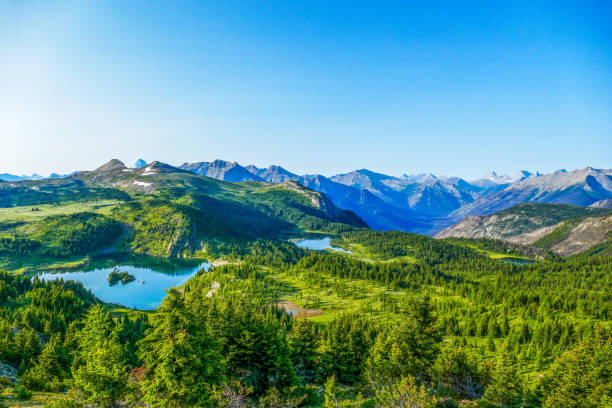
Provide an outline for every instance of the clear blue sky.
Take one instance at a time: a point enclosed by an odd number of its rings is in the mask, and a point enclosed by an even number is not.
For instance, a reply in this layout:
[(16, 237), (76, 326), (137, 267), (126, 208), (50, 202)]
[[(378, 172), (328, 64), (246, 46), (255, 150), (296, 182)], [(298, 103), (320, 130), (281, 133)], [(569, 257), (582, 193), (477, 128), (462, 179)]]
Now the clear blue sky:
[(491, 170), (511, 174), (520, 169), (552, 171), (558, 168), (612, 167), (612, 4), (608, 1), (359, 2), (349, 1), (218, 1), (214, 2), (90, 1), (9, 1), (0, 1), (0, 172), (25, 173), (91, 169), (115, 156), (131, 165), (139, 157), (176, 164), (218, 158), (263, 166), (278, 164), (299, 173), (331, 174), (364, 168), (391, 174), (429, 172), (475, 178)]

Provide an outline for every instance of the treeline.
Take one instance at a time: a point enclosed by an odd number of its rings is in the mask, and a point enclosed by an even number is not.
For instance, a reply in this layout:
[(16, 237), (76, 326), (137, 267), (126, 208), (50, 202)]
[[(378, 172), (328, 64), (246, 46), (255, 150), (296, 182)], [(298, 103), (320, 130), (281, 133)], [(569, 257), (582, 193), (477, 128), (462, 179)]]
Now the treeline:
[(460, 258), (475, 258), (484, 256), (470, 248), (450, 243), (443, 240), (435, 240), (423, 235), (396, 231), (391, 231), (385, 232), (366, 229), (360, 229), (343, 233), (339, 244), (343, 242), (349, 243), (353, 242), (358, 243), (366, 248), (369, 252), (378, 256), (382, 259), (387, 259), (404, 256), (412, 256), (429, 265), (445, 262)]
[(121, 228), (120, 223), (108, 217), (94, 213), (84, 212), (68, 215), (52, 216), (28, 225), (6, 231), (6, 236), (0, 239), (0, 254), (7, 255), (64, 257), (87, 254), (103, 245), (110, 243), (121, 235)]

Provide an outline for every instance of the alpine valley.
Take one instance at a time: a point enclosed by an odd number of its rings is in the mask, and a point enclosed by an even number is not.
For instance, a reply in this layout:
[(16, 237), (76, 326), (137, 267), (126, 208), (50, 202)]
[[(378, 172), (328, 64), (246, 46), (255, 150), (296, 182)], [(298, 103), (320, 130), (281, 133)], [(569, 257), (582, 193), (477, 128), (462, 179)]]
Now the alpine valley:
[(219, 160), (175, 165), (140, 160), (131, 168), (115, 158), (94, 170), (47, 177), (0, 174), (0, 406), (43, 407), (611, 407), (612, 399), (612, 170), (589, 168), (543, 174), (522, 171), (514, 176), (491, 174), (474, 181), (428, 174), (389, 176), (364, 169), (334, 176), (298, 175), (276, 165), (264, 169)]

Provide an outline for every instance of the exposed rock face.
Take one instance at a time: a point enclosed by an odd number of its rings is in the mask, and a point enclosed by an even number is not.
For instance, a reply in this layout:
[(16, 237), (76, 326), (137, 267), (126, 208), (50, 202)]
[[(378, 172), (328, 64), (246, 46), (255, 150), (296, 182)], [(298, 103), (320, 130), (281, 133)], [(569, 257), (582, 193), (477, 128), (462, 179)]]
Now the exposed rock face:
[(95, 170), (95, 172), (107, 172), (116, 170), (120, 170), (126, 168), (126, 167), (123, 162), (122, 162), (117, 159), (112, 159), (107, 163), (106, 163)]
[(18, 370), (15, 368), (7, 364), (0, 362), (0, 377), (4, 377), (9, 379), (9, 380), (13, 382), (17, 382), (17, 378)]
[(282, 183), (289, 180), (297, 180), (299, 176), (288, 171), (280, 166), (272, 165), (265, 169), (261, 169), (249, 164), (246, 169), (256, 176), (270, 183)]
[(367, 227), (366, 223), (350, 211), (345, 210), (338, 207), (325, 195), (315, 191), (306, 188), (300, 184), (294, 181), (285, 181), (282, 185), (288, 189), (303, 195), (310, 199), (312, 206), (319, 210), (330, 220), (338, 222), (342, 222), (361, 227)]
[(607, 199), (598, 201), (590, 205), (589, 207), (596, 208), (612, 209), (612, 197), (611, 199)]
[[(535, 204), (531, 203), (518, 205), (510, 209), (486, 216), (469, 216), (457, 224), (442, 231), (434, 237), (439, 238), (459, 237), (470, 238), (492, 238), (523, 246), (535, 244), (541, 239), (555, 232), (558, 238), (548, 249), (560, 256), (570, 256), (584, 251), (609, 239), (607, 235), (612, 229), (612, 215), (604, 209), (579, 207), (566, 205), (546, 204)], [(571, 220), (571, 224), (563, 225)]]
[(235, 162), (229, 162), (221, 160), (216, 160), (212, 162), (185, 163), (178, 167), (181, 169), (187, 170), (197, 174), (221, 180), (233, 182), (256, 181), (263, 181), (263, 179), (257, 176)]
[(537, 177), (528, 177), (523, 180), (508, 186), (500, 191), (486, 195), (473, 202), (451, 213), (451, 217), (462, 218), (468, 215), (484, 215), (505, 209), (524, 202), (573, 204), (583, 206), (587, 206), (601, 200), (612, 198), (612, 170), (604, 170), (587, 168), (570, 172), (559, 171)]
[(570, 229), (565, 238), (550, 247), (551, 250), (558, 255), (564, 257), (569, 256), (583, 252), (591, 248), (596, 245), (611, 239), (609, 234), (612, 230), (612, 214), (605, 216), (596, 216), (586, 218)]

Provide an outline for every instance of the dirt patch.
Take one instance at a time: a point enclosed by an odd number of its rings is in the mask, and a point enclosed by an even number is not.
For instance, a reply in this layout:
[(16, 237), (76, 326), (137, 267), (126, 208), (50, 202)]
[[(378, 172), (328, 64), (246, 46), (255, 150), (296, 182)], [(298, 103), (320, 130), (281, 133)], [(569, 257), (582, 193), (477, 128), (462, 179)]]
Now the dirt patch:
[(306, 309), (302, 308), (293, 302), (287, 301), (280, 301), (275, 304), (279, 307), (283, 309), (293, 318), (304, 318), (318, 316), (323, 314), (323, 311), (319, 310), (310, 309)]
[(238, 265), (242, 263), (242, 260), (230, 261), (222, 259), (216, 259), (211, 262), (211, 265), (215, 267), (227, 265)]

